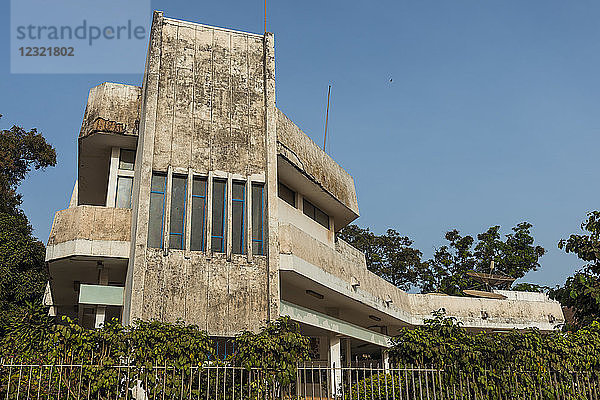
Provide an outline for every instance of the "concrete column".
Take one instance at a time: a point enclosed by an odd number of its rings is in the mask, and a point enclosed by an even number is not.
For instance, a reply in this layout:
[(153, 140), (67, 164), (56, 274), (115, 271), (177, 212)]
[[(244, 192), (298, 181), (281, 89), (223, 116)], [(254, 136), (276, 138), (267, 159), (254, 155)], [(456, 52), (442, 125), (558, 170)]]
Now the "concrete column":
[(184, 230), (184, 235), (185, 241), (184, 246), (184, 252), (185, 258), (190, 258), (191, 229), (192, 203), (193, 180), (194, 176), (191, 168), (188, 168), (188, 175), (186, 193), (186, 203), (184, 221), (185, 219)]
[(122, 315), (123, 322), (126, 326), (133, 320), (142, 316), (144, 311), (144, 303), (143, 299), (146, 258), (149, 212), (150, 194), (154, 148), (154, 141), (158, 103), (159, 74), (162, 40), (163, 12), (154, 11), (143, 82), (138, 141), (136, 157), (132, 198), (131, 242), (130, 255), (126, 279), (123, 314)]
[(170, 238), (170, 225), (171, 203), (172, 182), (173, 178), (173, 170), (172, 166), (168, 166), (167, 176), (166, 189), (165, 196), (166, 196), (164, 204), (163, 231), (163, 255), (166, 256), (168, 255), (169, 244)]
[(106, 306), (102, 305), (98, 305), (96, 308), (95, 324), (95, 328), (98, 329), (102, 327), (104, 325), (105, 321)]
[(265, 205), (266, 221), (265, 228), (266, 249), (268, 274), (267, 291), (268, 303), (267, 315), (269, 322), (279, 317), (280, 300), (279, 273), (279, 237), (278, 233), (279, 221), (277, 186), (277, 149), (276, 118), (277, 114), (275, 96), (275, 53), (274, 37), (272, 33), (266, 32), (264, 36), (264, 68), (265, 90), (265, 116), (266, 128), (265, 137), (266, 159)]
[(389, 362), (389, 354), (387, 350), (382, 350), (382, 355), (383, 367), (386, 372), (389, 368), (390, 367)]
[[(106, 305), (96, 305), (95, 325), (94, 325), (96, 329), (100, 328), (104, 325), (105, 321), (106, 313)], [(106, 268), (99, 261), (98, 266), (98, 285), (108, 285), (108, 269)]]
[(329, 368), (331, 368), (330, 379), (330, 389), (334, 397), (340, 393), (341, 382), (342, 376), (341, 371), (341, 347), (340, 338), (336, 336), (331, 336), (329, 339), (329, 347), (328, 356)]
[(352, 356), (351, 353), (351, 340), (352, 339), (348, 338), (344, 340), (345, 344), (345, 355), (346, 367), (351, 367)]
[(106, 200), (106, 207), (116, 207), (116, 193), (118, 174), (118, 169), (120, 153), (120, 148), (116, 147), (112, 147), (110, 162), (109, 175)]

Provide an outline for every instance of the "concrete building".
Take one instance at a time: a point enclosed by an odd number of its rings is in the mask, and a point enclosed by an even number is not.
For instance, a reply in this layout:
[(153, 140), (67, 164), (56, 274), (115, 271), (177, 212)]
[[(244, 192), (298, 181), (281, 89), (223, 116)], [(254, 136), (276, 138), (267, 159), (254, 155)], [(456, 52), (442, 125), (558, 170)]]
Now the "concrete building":
[(56, 213), (48, 242), (46, 258), (51, 278), (47, 297), (53, 314), (75, 316), (84, 326), (99, 326), (108, 318), (119, 318), (125, 325), (136, 319), (181, 320), (198, 325), (217, 338), (230, 338), (245, 329), (253, 330), (283, 314), (299, 322), (304, 333), (312, 337), (314, 358), (336, 365), (365, 357), (384, 358), (390, 337), (402, 327), (420, 325), (441, 307), (469, 328), (495, 330), (534, 327), (549, 331), (564, 320), (559, 304), (540, 294), (507, 293), (508, 299), (502, 300), (405, 293), (367, 270), (364, 254), (337, 238), (335, 233), (360, 216), (353, 178), (276, 107), (274, 34), (257, 35), (166, 18), (160, 11), (154, 13), (142, 88), (107, 82), (91, 89), (79, 137), (78, 176), (68, 208)]

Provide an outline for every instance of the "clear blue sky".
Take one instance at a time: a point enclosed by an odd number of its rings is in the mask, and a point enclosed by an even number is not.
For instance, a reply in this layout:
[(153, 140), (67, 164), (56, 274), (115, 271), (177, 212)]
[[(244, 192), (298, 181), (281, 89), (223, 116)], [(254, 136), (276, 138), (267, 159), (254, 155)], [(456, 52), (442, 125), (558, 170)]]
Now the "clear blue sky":
[[(599, 95), (600, 91), (600, 3), (592, 1), (312, 1), (269, 0), (269, 28), (276, 36), (277, 105), (318, 143), (322, 142), (328, 83), (333, 85), (329, 124), (331, 155), (355, 177), (361, 214), (358, 223), (380, 233), (390, 227), (412, 238), (427, 257), (443, 242), (444, 231), (454, 228), (473, 235), (493, 225), (501, 225), (504, 233), (523, 220), (533, 223), (536, 242), (548, 249), (540, 271), (525, 277), (528, 281), (552, 285), (563, 282), (579, 263), (576, 258), (559, 252), (556, 241), (577, 230), (587, 211), (599, 208), (598, 151), (600, 147)], [(9, 70), (9, 23), (8, 0), (0, 4), (0, 19), (5, 31), (0, 37), (0, 113), (4, 114), (0, 127), (6, 128), (12, 123), (38, 128), (58, 150), (58, 166), (43, 173), (33, 173), (22, 187), (24, 208), (40, 238), (46, 242), (54, 212), (67, 206), (76, 173), (77, 138), (89, 88), (106, 80), (141, 85), (141, 75), (10, 75)], [(259, 1), (170, 1), (152, 1), (152, 8), (163, 10), (167, 16), (258, 33), (263, 31), (263, 3)]]

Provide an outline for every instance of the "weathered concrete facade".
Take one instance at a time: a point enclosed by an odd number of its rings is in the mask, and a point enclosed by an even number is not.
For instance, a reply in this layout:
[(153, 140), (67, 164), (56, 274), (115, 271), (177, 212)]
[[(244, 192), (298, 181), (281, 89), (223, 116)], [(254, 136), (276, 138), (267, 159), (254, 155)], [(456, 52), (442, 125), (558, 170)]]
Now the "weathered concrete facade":
[[(230, 181), (234, 180), (267, 182), (267, 195), (276, 196), (275, 180), (268, 182), (267, 166), (274, 156), (275, 127), (267, 118), (275, 105), (265, 100), (274, 96), (274, 63), (269, 61), (274, 51), (272, 36), (265, 37), (167, 19), (155, 13), (144, 81), (141, 125), (136, 162), (136, 179), (133, 227), (134, 231), (126, 292), (125, 321), (137, 318), (171, 320), (180, 318), (205, 328), (215, 335), (230, 336), (249, 326), (258, 326), (269, 317), (271, 310), (276, 315), (278, 301), (268, 301), (271, 295), (278, 297), (278, 292), (271, 293), (271, 280), (277, 281), (277, 257), (269, 258), (271, 247), (265, 256), (232, 255), (230, 239), (225, 253), (217, 254), (210, 249), (204, 254), (195, 254), (186, 250), (154, 249), (146, 247), (151, 175), (153, 171), (208, 176), (209, 193), (213, 175)], [(165, 226), (169, 225), (169, 215), (165, 214)], [(268, 246), (278, 242), (275, 236)]]
[[(54, 313), (75, 316), (85, 325), (98, 326), (114, 315), (127, 324), (136, 319), (180, 320), (200, 326), (213, 336), (230, 337), (246, 329), (256, 330), (265, 322), (287, 314), (300, 323), (303, 332), (316, 339), (319, 357), (325, 362), (348, 362), (361, 353), (379, 354), (400, 327), (420, 325), (441, 307), (469, 328), (491, 330), (534, 327), (549, 331), (564, 320), (559, 304), (539, 295), (506, 293), (506, 300), (408, 294), (368, 271), (363, 254), (338, 238), (334, 234), (360, 215), (353, 178), (275, 106), (275, 37), (234, 31), (166, 18), (158, 11), (154, 15), (142, 88), (105, 82), (91, 90), (79, 137), (79, 170), (69, 209), (57, 212), (48, 243), (47, 257)], [(98, 298), (105, 289), (108, 300), (92, 306), (81, 299)], [(122, 288), (123, 301), (115, 306), (115, 286)]]

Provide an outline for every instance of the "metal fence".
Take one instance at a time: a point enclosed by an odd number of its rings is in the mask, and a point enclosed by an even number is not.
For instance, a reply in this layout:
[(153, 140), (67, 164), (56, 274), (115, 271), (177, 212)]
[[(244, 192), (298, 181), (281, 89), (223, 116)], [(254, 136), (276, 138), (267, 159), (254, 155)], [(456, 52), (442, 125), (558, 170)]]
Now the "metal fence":
[(148, 366), (62, 364), (42, 365), (7, 363), (0, 365), (0, 399), (133, 399), (137, 400), (196, 399), (234, 400), (239, 399), (292, 399), (393, 400), (496, 399), (500, 400), (517, 399), (588, 399), (599, 400), (600, 384), (597, 372), (578, 372), (482, 371), (478, 373), (427, 368), (369, 365), (331, 368), (320, 365), (303, 364), (298, 366), (294, 377), (288, 381), (277, 371), (264, 371), (224, 365), (205, 365), (194, 367)]

